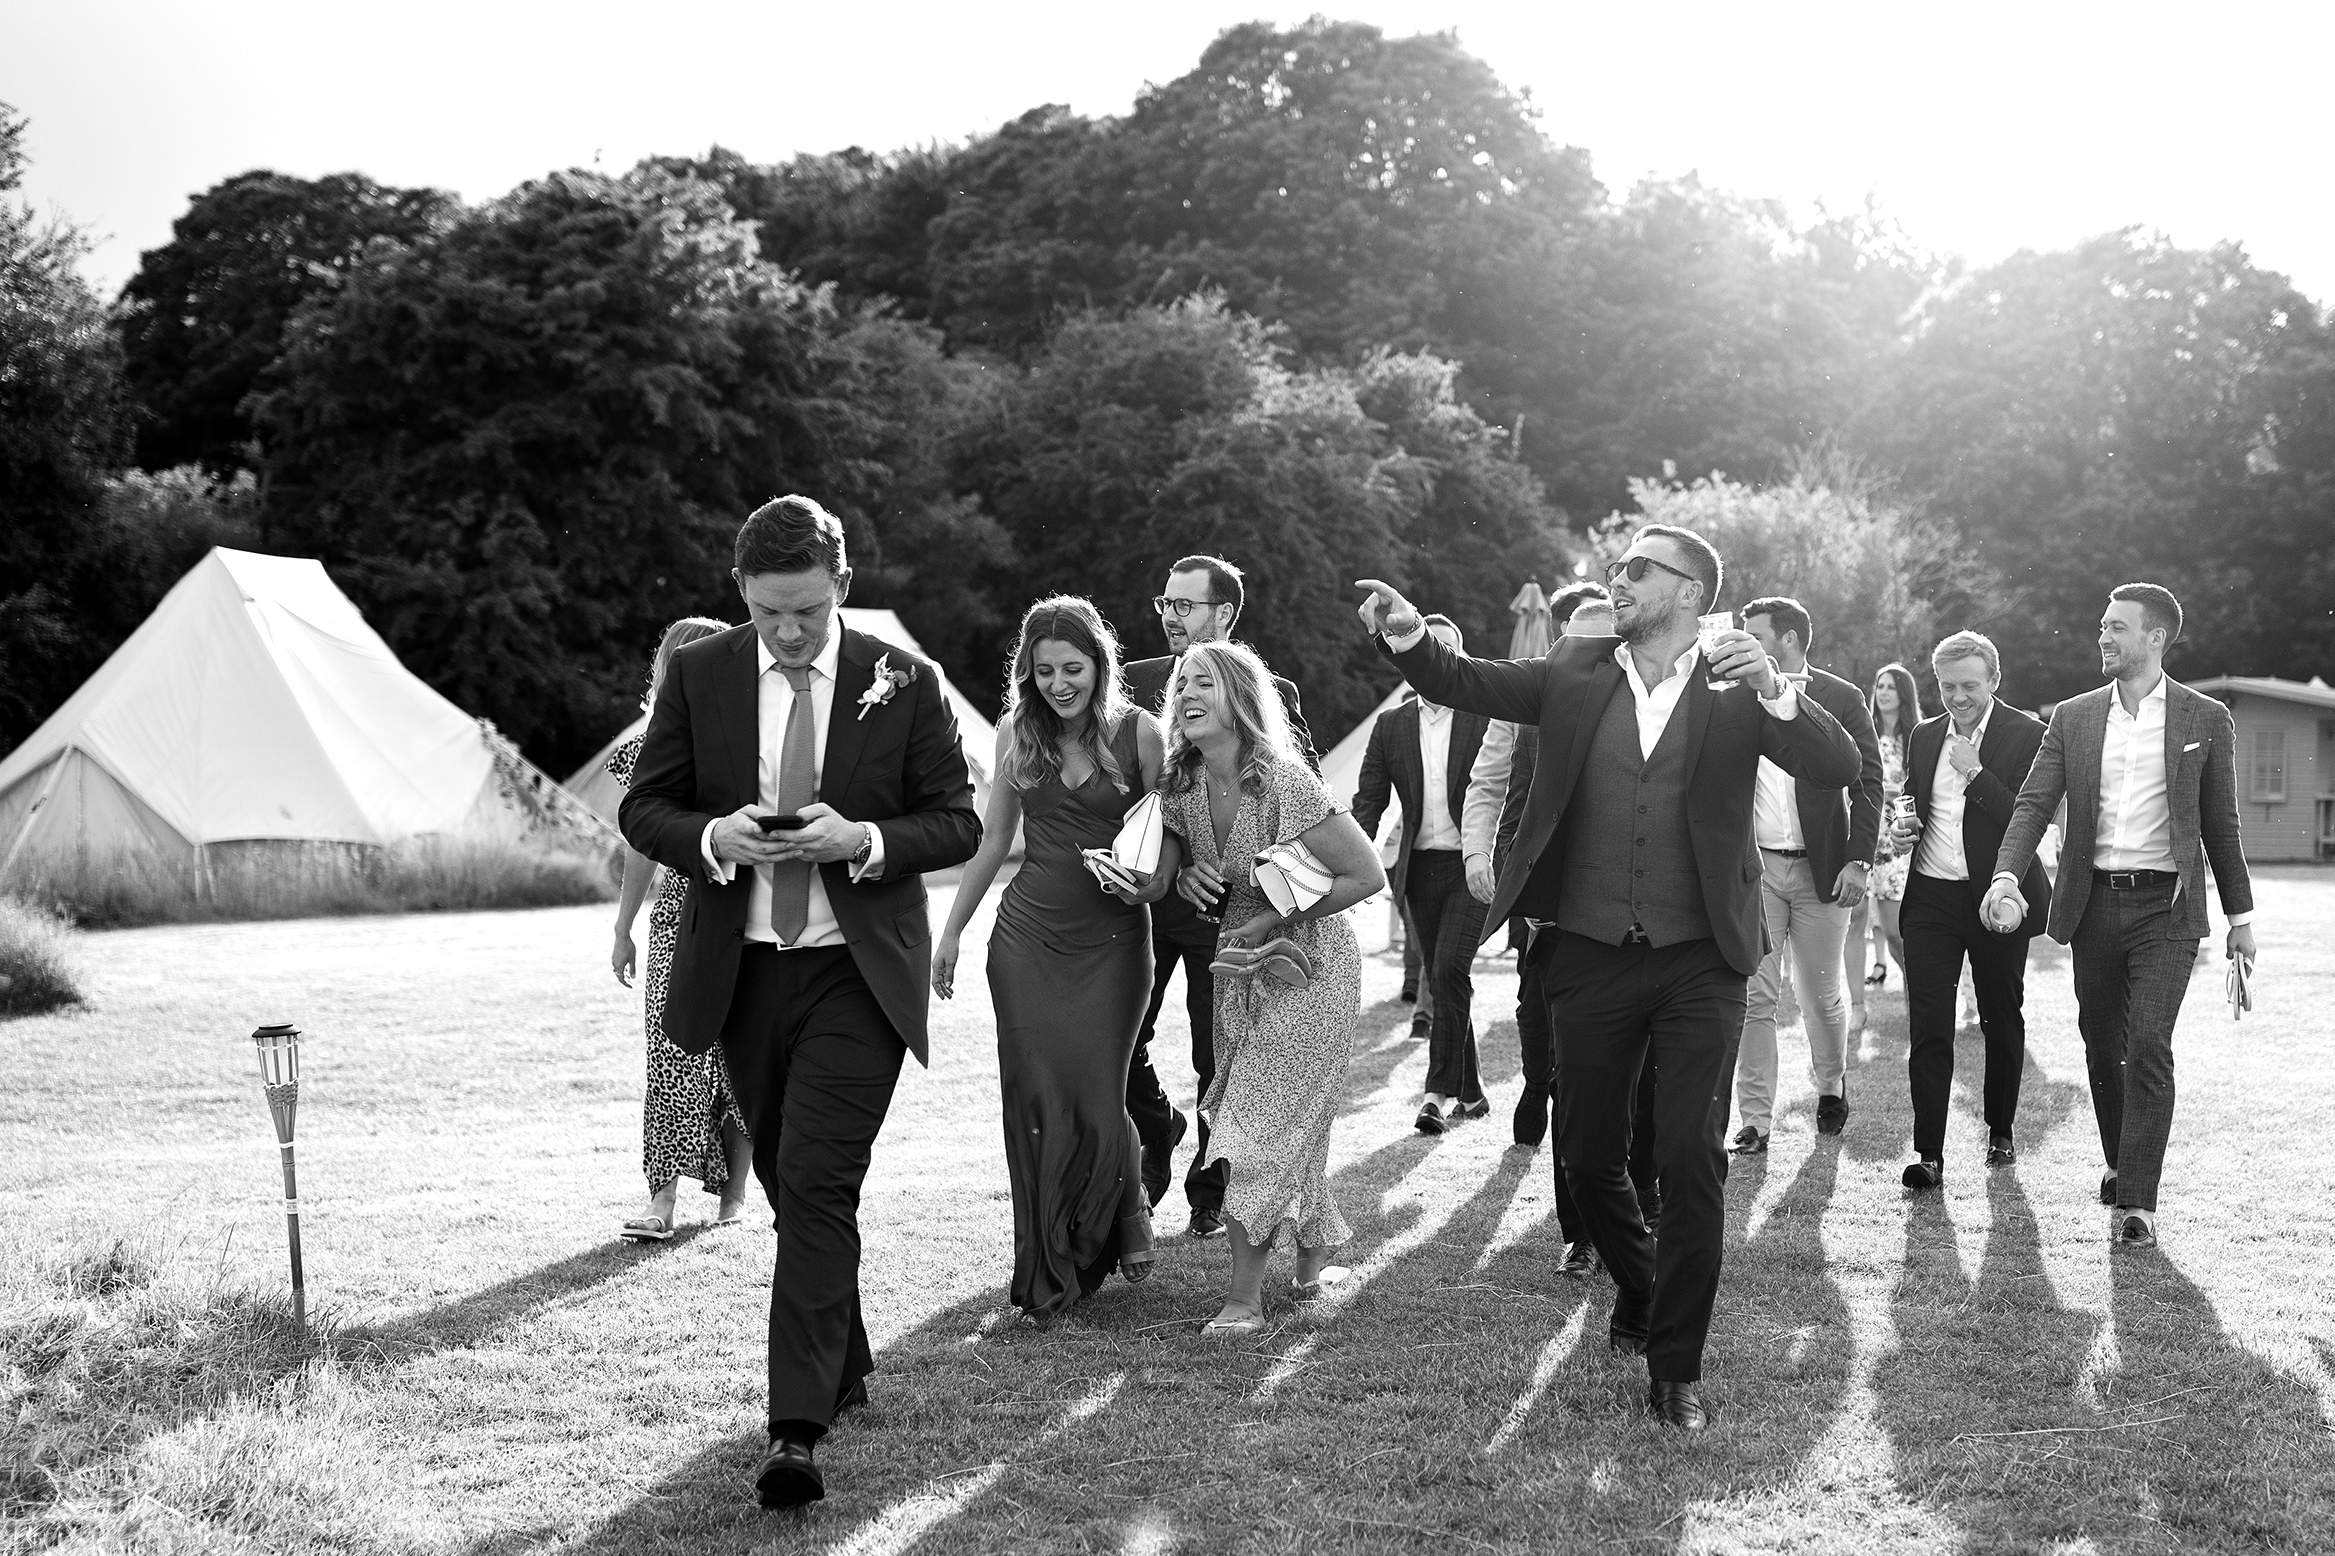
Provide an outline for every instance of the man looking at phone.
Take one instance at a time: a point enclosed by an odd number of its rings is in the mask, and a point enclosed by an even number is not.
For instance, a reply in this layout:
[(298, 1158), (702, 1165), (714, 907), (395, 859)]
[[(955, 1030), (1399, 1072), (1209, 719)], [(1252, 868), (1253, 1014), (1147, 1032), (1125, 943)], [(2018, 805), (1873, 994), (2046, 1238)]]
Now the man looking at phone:
[(859, 1307), (858, 1196), (906, 1052), (925, 1062), (931, 948), (922, 874), (970, 859), (981, 832), (955, 722), (933, 665), (842, 625), (836, 615), (852, 581), (841, 524), (812, 499), (789, 495), (762, 506), (737, 532), (733, 573), (752, 623), (695, 641), (672, 654), (619, 818), (628, 843), (691, 881), (667, 993), (663, 1031), (686, 1054), (721, 1046), (778, 1232), (769, 1329), (768, 1447), (755, 1476), (763, 1506), (795, 1506), (824, 1496), (814, 1448), (839, 1412), (863, 1401), (872, 1359)]

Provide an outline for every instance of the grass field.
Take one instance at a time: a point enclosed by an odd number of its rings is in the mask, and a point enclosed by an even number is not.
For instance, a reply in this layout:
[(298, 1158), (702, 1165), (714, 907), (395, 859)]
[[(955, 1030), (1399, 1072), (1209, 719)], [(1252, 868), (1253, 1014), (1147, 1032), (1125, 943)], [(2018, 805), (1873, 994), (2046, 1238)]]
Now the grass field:
[[(1478, 1011), (1494, 1117), (1433, 1142), (1408, 1127), (1424, 1065), (1386, 957), (1366, 958), (1364, 1025), (1332, 1161), (1365, 1281), (1327, 1314), (1274, 1305), (1275, 1328), (1244, 1348), (1200, 1341), (1223, 1281), (1225, 1246), (1171, 1240), (1150, 1283), (1116, 1283), (1050, 1331), (1019, 1324), (1005, 1304), (1011, 1233), (985, 984), (939, 1014), (933, 1071), (904, 1078), (863, 1203), (874, 1399), (823, 1447), (831, 1500), (799, 1515), (754, 1509), (745, 1482), (759, 1449), (768, 1229), (692, 1227), (668, 1246), (636, 1250), (611, 1237), (638, 1199), (638, 1007), (606, 974), (607, 908), (144, 929), (83, 939), (86, 1006), (0, 1026), (0, 1510), (10, 1548), (124, 1551), (577, 1552), (1857, 1551), (2314, 1550), (2335, 1545), (2335, 1170), (2322, 1140), (2335, 1113), (2335, 874), (2264, 871), (2258, 1014), (2234, 1028), (2220, 1000), (2220, 960), (2202, 961), (2177, 1043), (2182, 1088), (2155, 1255), (2111, 1252), (2064, 951), (2040, 942), (2029, 976), (2030, 1054), (2015, 1170), (1983, 1169), (1975, 1033), (1965, 1038), (1946, 1194), (1912, 1203), (1895, 1181), (1908, 1144), (1902, 993), (1884, 990), (1853, 1075), (1847, 1135), (1819, 1138), (1791, 1033), (1775, 1147), (1729, 1183), (1729, 1250), (1706, 1378), (1718, 1425), (1690, 1442), (1646, 1420), (1642, 1365), (1611, 1358), (1601, 1340), (1611, 1288), (1557, 1277), (1546, 1155), (1506, 1144), (1517, 1074), (1509, 964), (1481, 964)], [(276, 1154), (247, 1033), (280, 1018), (310, 1032), (298, 1136), (316, 1343), (288, 1326)], [(1170, 1086), (1190, 1102), (1180, 1020), (1158, 1045)]]

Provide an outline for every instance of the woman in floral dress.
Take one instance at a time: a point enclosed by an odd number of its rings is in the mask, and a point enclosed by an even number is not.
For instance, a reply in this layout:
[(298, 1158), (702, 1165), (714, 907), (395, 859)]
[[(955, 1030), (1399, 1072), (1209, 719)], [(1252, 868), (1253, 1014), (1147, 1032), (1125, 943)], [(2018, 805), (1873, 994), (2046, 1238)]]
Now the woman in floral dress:
[[(654, 881), (644, 995), (647, 1060), (643, 1123), (643, 1165), (650, 1196), (644, 1214), (624, 1221), (619, 1236), (635, 1242), (665, 1241), (673, 1235), (678, 1178), (695, 1177), (707, 1192), (719, 1195), (716, 1225), (740, 1221), (750, 1177), (750, 1142), (729, 1084), (718, 1044), (701, 1057), (684, 1054), (663, 1036), (662, 1015), (688, 881), (628, 847), (610, 964), (620, 982), (630, 987), (637, 959), (632, 930), (639, 907)], [(686, 617), (667, 628), (654, 657), (645, 708), (652, 708), (671, 653), (685, 644), (727, 629), (722, 622)], [(609, 772), (627, 786), (643, 740), (637, 736), (610, 754)]]
[[(1244, 645), (1218, 640), (1186, 651), (1170, 685), (1163, 804), (1169, 854), (1154, 893), (1169, 879), (1206, 914), (1221, 915), (1218, 976), (1213, 1080), (1200, 1106), (1209, 1119), (1208, 1162), (1225, 1161), (1230, 1171), (1224, 1206), (1232, 1257), (1231, 1285), (1221, 1311), (1202, 1331), (1217, 1338), (1251, 1335), (1263, 1327), (1262, 1281), (1274, 1246), (1294, 1244), (1298, 1295), (1316, 1295), (1328, 1277), (1329, 1254), (1351, 1236), (1327, 1180), (1328, 1147), (1359, 1016), (1360, 955), (1344, 910), (1385, 888), (1385, 871), (1371, 842), (1294, 750), (1279, 696), (1262, 661)], [(1300, 841), (1331, 878), (1326, 895), (1292, 913), (1279, 912), (1254, 878), (1259, 851)]]

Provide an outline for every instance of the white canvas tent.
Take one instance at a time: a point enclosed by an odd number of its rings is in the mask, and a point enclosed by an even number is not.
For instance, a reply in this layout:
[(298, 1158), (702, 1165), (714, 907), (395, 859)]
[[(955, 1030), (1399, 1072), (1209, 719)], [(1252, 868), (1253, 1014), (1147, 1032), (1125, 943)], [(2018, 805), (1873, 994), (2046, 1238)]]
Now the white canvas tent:
[[(607, 768), (614, 751), (646, 730), (648, 718), (645, 712), (625, 727), (567, 780), (564, 787), (598, 816), (613, 825), (624, 790)], [(944, 669), (940, 674), (942, 690), (958, 722), (962, 748), (973, 777), (976, 804), (986, 813), (997, 730), (949, 680)], [(891, 608), (844, 607), (839, 611), (846, 626), (931, 659)]]
[[(1354, 796), (1371, 732), (1379, 716), (1397, 706), (1413, 692), (1406, 682), (1397, 685), (1372, 712), (1321, 758), (1321, 775), (1333, 798), (1341, 805), (1350, 804)], [(1390, 806), (1390, 817), (1396, 807)]]
[(316, 845), (383, 846), (430, 834), (517, 837), (529, 828), (524, 805), (497, 776), (497, 753), (480, 723), (410, 673), (315, 561), (217, 549), (210, 552), (82, 687), (0, 765), (0, 883), (41, 875), (51, 881), (133, 858), (168, 869), (206, 869), (217, 845), (291, 855)]

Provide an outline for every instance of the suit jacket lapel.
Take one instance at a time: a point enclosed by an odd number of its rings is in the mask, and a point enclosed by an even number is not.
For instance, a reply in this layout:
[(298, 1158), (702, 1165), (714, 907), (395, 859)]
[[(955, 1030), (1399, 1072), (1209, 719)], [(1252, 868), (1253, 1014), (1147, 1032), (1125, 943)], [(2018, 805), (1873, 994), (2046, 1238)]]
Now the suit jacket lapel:
[(820, 799), (832, 806), (851, 781), (868, 735), (867, 721), (860, 716), (859, 698), (874, 682), (873, 666), (881, 651), (872, 639), (845, 628), (838, 656), (836, 682), (821, 770)]
[(1451, 717), (1451, 737), (1448, 745), (1444, 779), (1447, 804), (1456, 825), (1464, 812), (1466, 790), (1474, 759), (1470, 744), (1480, 744), (1480, 734), (1486, 720), (1480, 715), (1455, 711)]
[(1424, 818), (1424, 727), (1423, 704), (1415, 700), (1407, 707), (1408, 721), (1407, 739), (1399, 743), (1402, 765), (1402, 776), (1408, 785), (1403, 792), (1407, 817), (1406, 832), (1415, 835)]
[(1610, 657), (1600, 658), (1591, 671), (1588, 688), (1581, 701), (1566, 761), (1562, 794), (1568, 800), (1577, 785), (1598, 727), (1623, 680), (1622, 668)]
[(736, 803), (760, 802), (761, 733), (759, 723), (759, 655), (753, 630), (741, 636), (719, 678), (715, 703), (723, 737), (728, 746), (730, 769), (740, 797)]
[(1942, 716), (1936, 720), (1917, 726), (1910, 742), (1911, 754), (1907, 790), (1915, 795), (1919, 811), (1926, 826), (1930, 796), (1933, 789), (1937, 763), (1941, 760), (1945, 733), (1950, 721), (1948, 717)]

